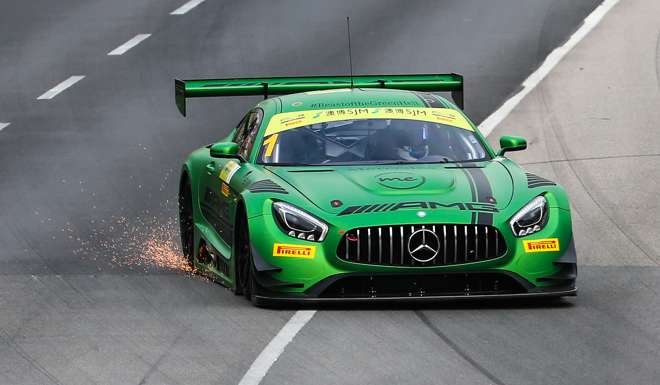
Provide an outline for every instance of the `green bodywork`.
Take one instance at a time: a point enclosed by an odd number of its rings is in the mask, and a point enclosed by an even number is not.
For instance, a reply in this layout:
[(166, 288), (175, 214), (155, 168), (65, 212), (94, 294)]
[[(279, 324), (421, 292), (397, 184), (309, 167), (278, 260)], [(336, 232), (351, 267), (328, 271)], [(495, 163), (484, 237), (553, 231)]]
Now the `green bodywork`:
[[(253, 110), (263, 114), (253, 146), (241, 159), (237, 158), (235, 146), (226, 144), (203, 147), (191, 153), (183, 166), (182, 180), (190, 182), (193, 201), (195, 265), (228, 287), (235, 288), (236, 216), (246, 215), (252, 252), (260, 258), (259, 263), (278, 268), (269, 270), (268, 279), (293, 285), (279, 285), (269, 290), (288, 296), (303, 295), (318, 282), (338, 274), (351, 273), (427, 273), (483, 271), (507, 271), (526, 281), (533, 290), (542, 290), (558, 283), (549, 277), (560, 274), (561, 265), (554, 263), (567, 257), (574, 258), (570, 206), (565, 190), (553, 182), (531, 184), (525, 170), (490, 147), (474, 125), (472, 126), (491, 159), (466, 165), (451, 163), (382, 165), (301, 166), (293, 167), (257, 164), (256, 160), (263, 141), (264, 130), (273, 115), (284, 112), (350, 107), (428, 107), (430, 98), (436, 106), (462, 112), (455, 104), (434, 94), (399, 90), (355, 88), (333, 92), (296, 93), (263, 100)], [(343, 234), (350, 229), (371, 226), (389, 226), (403, 224), (465, 224), (486, 223), (498, 228), (506, 241), (507, 251), (504, 256), (486, 261), (444, 266), (422, 266), (408, 267), (365, 264), (345, 261), (337, 257), (337, 248)], [(275, 221), (272, 208), (273, 201), (283, 201), (298, 207), (327, 223), (329, 228), (326, 239), (321, 243), (293, 238), (282, 231)], [(548, 222), (540, 231), (524, 237), (515, 237), (508, 222), (521, 208), (539, 195), (544, 195), (548, 203)], [(316, 247), (313, 258), (296, 258), (273, 256), (273, 248), (275, 243)], [(402, 173), (423, 182), (414, 188), (394, 188), (379, 184), (375, 177), (387, 173)], [(559, 251), (525, 252), (523, 240), (559, 239)], [(394, 211), (340, 214), (352, 206), (406, 202)], [(270, 180), (285, 191), (249, 191), (254, 182)], [(197, 259), (199, 247), (207, 247), (217, 254), (216, 261), (201, 262)], [(524, 138), (507, 137), (501, 142), (515, 150), (524, 148)], [(456, 203), (485, 203), (486, 210), (470, 210), (480, 205), (462, 207)], [(223, 188), (221, 177), (224, 168), (234, 173)], [(220, 142), (234, 142), (235, 130)], [(342, 205), (337, 207), (330, 202), (340, 200)], [(211, 148), (217, 152), (216, 157), (211, 157)]]

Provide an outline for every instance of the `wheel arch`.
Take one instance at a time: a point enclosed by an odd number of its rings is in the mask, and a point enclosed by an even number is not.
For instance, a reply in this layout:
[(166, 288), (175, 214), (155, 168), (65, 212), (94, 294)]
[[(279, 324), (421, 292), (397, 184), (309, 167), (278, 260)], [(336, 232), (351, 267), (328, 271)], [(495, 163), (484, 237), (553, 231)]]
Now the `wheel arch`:
[(192, 166), (191, 161), (189, 158), (182, 166), (180, 174), (179, 183), (179, 189), (178, 194), (180, 198), (180, 196), (185, 182), (188, 181), (190, 186), (190, 192), (192, 201), (194, 217), (199, 218), (201, 207), (200, 209), (198, 192), (199, 184), (198, 182), (199, 178), (199, 174)]

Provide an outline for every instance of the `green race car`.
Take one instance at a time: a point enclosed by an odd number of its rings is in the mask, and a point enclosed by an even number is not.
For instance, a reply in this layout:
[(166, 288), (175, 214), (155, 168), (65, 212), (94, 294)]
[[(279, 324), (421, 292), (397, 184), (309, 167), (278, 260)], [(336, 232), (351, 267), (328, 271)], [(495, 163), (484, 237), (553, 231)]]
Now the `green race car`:
[[(336, 77), (309, 77), (197, 80), (175, 80), (176, 105), (185, 117), (187, 97), (262, 95), (266, 98), (249, 111), (227, 138), (192, 152), (182, 167), (179, 198), (180, 227), (183, 253), (192, 264), (223, 284), (258, 304), (267, 301), (405, 300), (575, 295), (577, 270), (569, 201), (562, 186), (526, 171), (504, 156), (506, 152), (526, 149), (525, 139), (506, 135), (500, 139), (501, 150), (495, 152), (463, 112), (463, 77), (455, 74)], [(432, 92), (452, 92), (453, 103)]]

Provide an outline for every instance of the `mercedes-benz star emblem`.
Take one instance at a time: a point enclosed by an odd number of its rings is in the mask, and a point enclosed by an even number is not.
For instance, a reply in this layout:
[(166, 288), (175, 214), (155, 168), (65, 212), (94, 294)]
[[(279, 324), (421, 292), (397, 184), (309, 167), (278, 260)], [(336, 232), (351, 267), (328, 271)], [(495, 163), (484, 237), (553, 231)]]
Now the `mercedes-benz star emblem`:
[(440, 247), (440, 241), (437, 235), (433, 231), (423, 228), (413, 232), (409, 237), (407, 247), (408, 247), (408, 251), (413, 259), (419, 262), (428, 262), (434, 259), (438, 254)]

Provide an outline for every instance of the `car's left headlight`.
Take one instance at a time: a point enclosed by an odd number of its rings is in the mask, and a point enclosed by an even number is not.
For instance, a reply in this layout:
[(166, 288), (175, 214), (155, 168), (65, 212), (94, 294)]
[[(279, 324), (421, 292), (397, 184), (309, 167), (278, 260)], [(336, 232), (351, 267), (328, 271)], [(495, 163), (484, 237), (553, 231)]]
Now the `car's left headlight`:
[(517, 237), (522, 237), (539, 231), (543, 229), (547, 223), (548, 219), (548, 204), (546, 198), (543, 196), (538, 196), (531, 201), (518, 211), (510, 220), (510, 224), (513, 234)]
[(274, 216), (280, 228), (288, 235), (294, 238), (310, 241), (321, 242), (324, 240), (328, 230), (328, 225), (310, 214), (292, 205), (282, 202), (273, 202), (273, 210)]

